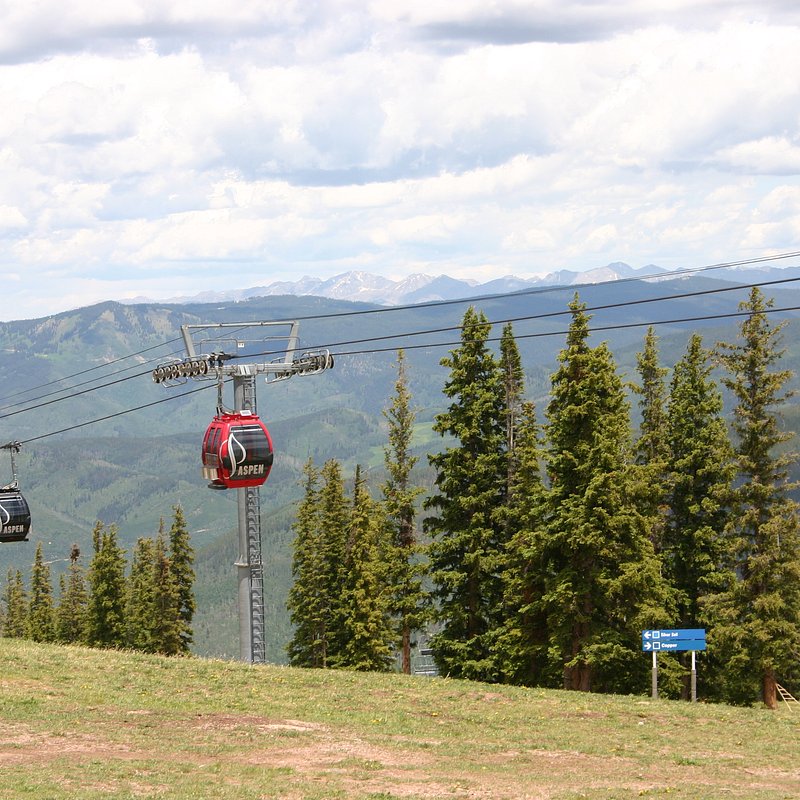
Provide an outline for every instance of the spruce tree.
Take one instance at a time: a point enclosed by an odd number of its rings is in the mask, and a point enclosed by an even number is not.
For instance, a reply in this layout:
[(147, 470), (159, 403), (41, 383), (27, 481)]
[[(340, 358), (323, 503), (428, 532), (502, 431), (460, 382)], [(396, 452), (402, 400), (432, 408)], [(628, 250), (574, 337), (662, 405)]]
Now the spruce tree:
[(88, 596), (85, 573), (83, 568), (79, 562), (80, 551), (77, 545), (73, 544), (70, 554), (70, 565), (66, 576), (61, 575), (61, 586), (60, 599), (56, 614), (57, 640), (66, 644), (85, 643), (86, 633)]
[[(729, 585), (734, 576), (728, 567), (728, 546), (724, 531), (730, 516), (730, 492), (733, 475), (732, 454), (725, 422), (722, 417), (722, 397), (712, 377), (708, 353), (703, 349), (701, 336), (695, 334), (690, 338), (685, 355), (675, 366), (670, 388), (666, 430), (668, 449), (668, 474), (666, 484), (666, 505), (668, 511), (662, 536), (662, 558), (665, 577), (676, 593), (676, 626), (682, 628), (704, 627), (711, 624), (702, 607), (705, 598), (722, 590)], [(714, 681), (714, 662), (710, 660), (700, 677), (710, 688)], [(686, 672), (683, 681), (682, 695), (687, 700), (690, 691), (689, 676)], [(686, 666), (688, 658), (684, 654), (680, 660)]]
[(26, 626), (27, 630), (27, 638), (39, 642), (52, 642), (56, 640), (55, 610), (50, 572), (50, 567), (44, 562), (42, 542), (39, 542), (36, 548), (34, 562), (31, 573), (30, 596)]
[(144, 537), (138, 539), (133, 550), (130, 571), (126, 584), (125, 625), (125, 640), (127, 647), (144, 652), (155, 653), (154, 628), (155, 611), (154, 562), (154, 543), (152, 539)]
[(345, 565), (347, 531), (349, 516), (340, 463), (333, 458), (324, 464), (318, 475), (310, 461), (306, 466), (306, 493), (295, 522), (295, 540), (293, 564), (294, 582), (289, 594), (288, 607), (296, 631), (287, 649), (292, 665), (328, 668), (338, 656), (344, 646), (345, 634), (341, 627), (342, 613), (341, 607)]
[(319, 561), (320, 570), (322, 635), (320, 643), (320, 660), (322, 666), (329, 666), (342, 650), (346, 634), (341, 625), (342, 587), (344, 583), (347, 533), (350, 515), (344, 488), (341, 466), (337, 460), (329, 459), (323, 466), (321, 471)]
[(401, 671), (406, 674), (411, 673), (411, 650), (413, 633), (421, 627), (425, 618), (424, 602), (425, 594), (422, 588), (420, 554), (415, 527), (415, 500), (423, 492), (422, 488), (412, 485), (411, 475), (418, 458), (410, 453), (415, 417), (408, 384), (404, 351), (399, 349), (397, 360), (397, 378), (390, 408), (383, 412), (388, 424), (388, 446), (384, 448), (384, 463), (387, 476), (382, 491), (386, 522), (389, 528), (389, 546), (386, 555), (389, 587), (389, 609), (397, 623), (401, 656)]
[(610, 352), (604, 343), (594, 348), (589, 345), (589, 319), (576, 295), (570, 306), (572, 318), (565, 348), (559, 356), (560, 366), (552, 379), (551, 399), (547, 408), (547, 466), (550, 482), (546, 533), (537, 543), (541, 550), (533, 560), (541, 573), (544, 590), (539, 611), (547, 620), (549, 650), (561, 670), (565, 689), (629, 691), (641, 689), (646, 679), (640, 644), (641, 630), (667, 621), (667, 597), (645, 519), (635, 504), (629, 460), (631, 452), (629, 408)]
[(515, 426), (515, 472), (508, 499), (507, 524), (511, 532), (506, 558), (504, 606), (504, 624), (496, 646), (503, 680), (514, 684), (535, 685), (549, 682), (546, 675), (548, 638), (545, 618), (539, 601), (544, 591), (544, 574), (539, 559), (542, 552), (541, 538), (546, 534), (546, 490), (541, 476), (542, 445), (533, 402), (523, 402)]
[(351, 511), (347, 531), (345, 565), (337, 625), (342, 635), (341, 646), (331, 659), (331, 666), (361, 671), (386, 671), (392, 663), (393, 626), (388, 610), (388, 595), (380, 555), (383, 549), (380, 545), (379, 538), (385, 527), (379, 518), (376, 507), (369, 496), (360, 466), (356, 466)]
[(513, 333), (513, 324), (509, 322), (504, 326), (501, 337), (499, 366), (503, 391), (503, 413), (505, 429), (505, 451), (507, 459), (507, 494), (510, 492), (519, 462), (516, 445), (517, 433), (523, 412), (524, 394), (524, 374), (520, 354)]
[(647, 519), (651, 540), (657, 553), (661, 550), (666, 508), (666, 492), (668, 468), (667, 419), (667, 394), (664, 380), (668, 370), (659, 364), (658, 339), (652, 326), (647, 331), (642, 352), (637, 355), (637, 369), (641, 383), (632, 387), (638, 395), (641, 418), (638, 438), (635, 445), (635, 461), (641, 469), (635, 471), (636, 481), (636, 494), (640, 509)]
[(327, 610), (322, 582), (323, 573), (321, 559), (322, 555), (320, 542), (322, 537), (319, 474), (310, 458), (304, 466), (304, 496), (299, 505), (293, 526), (294, 535), (292, 568), (293, 582), (288, 595), (287, 606), (294, 629), (292, 637), (287, 647), (290, 665), (306, 667), (324, 667)]
[(27, 633), (28, 599), (22, 574), (20, 570), (9, 570), (7, 577), (7, 582), (3, 598), (4, 607), (3, 636), (10, 638), (25, 638)]
[(125, 643), (125, 566), (124, 551), (118, 544), (116, 527), (112, 524), (107, 530), (102, 522), (98, 522), (93, 531), (94, 554), (89, 569), (90, 598), (87, 614), (87, 641), (90, 646), (108, 648), (122, 647)]
[(173, 519), (169, 535), (169, 561), (172, 578), (177, 593), (178, 615), (180, 622), (180, 641), (179, 652), (188, 653), (193, 640), (193, 632), (192, 623), (196, 607), (194, 592), (195, 573), (194, 568), (194, 551), (191, 545), (190, 536), (183, 510), (180, 505), (174, 505), (173, 510)]
[(492, 647), (502, 624), (503, 592), (502, 572), (507, 531), (497, 511), (504, 504), (507, 473), (503, 387), (497, 361), (486, 345), (491, 327), (483, 314), (470, 307), (463, 318), (461, 345), (440, 363), (451, 370), (443, 392), (452, 401), (445, 412), (437, 415), (433, 429), (451, 442), (443, 452), (428, 456), (436, 472), (435, 492), (424, 505), (436, 514), (425, 519), (424, 525), (432, 540), (428, 551), (435, 619), (442, 625), (431, 642), (439, 672), (454, 677), (494, 681), (499, 677)]
[(166, 655), (175, 655), (185, 652), (186, 641), (183, 636), (186, 631), (184, 619), (182, 615), (181, 595), (169, 555), (167, 542), (162, 526), (154, 544), (152, 566), (153, 606), (154, 611), (152, 628), (154, 652)]
[(781, 428), (779, 412), (792, 393), (785, 389), (792, 372), (778, 367), (782, 355), (781, 332), (785, 323), (773, 326), (767, 316), (771, 303), (756, 286), (739, 308), (749, 313), (740, 326), (738, 343), (718, 345), (719, 357), (729, 376), (723, 381), (736, 400), (732, 425), (737, 437), (736, 451), (738, 472), (734, 521), (731, 528), (738, 581), (709, 604), (718, 617), (713, 640), (725, 663), (724, 684), (726, 699), (737, 702), (750, 702), (760, 687), (761, 698), (768, 708), (775, 708), (778, 676), (796, 669), (800, 640), (800, 511), (787, 492), (795, 485), (788, 480), (788, 467), (797, 455), (778, 450), (792, 435)]

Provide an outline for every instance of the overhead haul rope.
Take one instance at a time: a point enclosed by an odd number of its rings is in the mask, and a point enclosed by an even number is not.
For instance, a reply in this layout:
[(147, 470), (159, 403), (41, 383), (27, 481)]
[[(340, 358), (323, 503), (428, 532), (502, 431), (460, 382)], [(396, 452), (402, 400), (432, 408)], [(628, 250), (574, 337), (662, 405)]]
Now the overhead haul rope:
[[(179, 399), (207, 389), (216, 388), (216, 384), (209, 384), (195, 389), (135, 407), (24, 440), (19, 443), (25, 444), (84, 427), (167, 402)], [(643, 322), (625, 323), (590, 328), (590, 333), (653, 326), (739, 317), (752, 315), (752, 311), (743, 310), (729, 313)], [(461, 340), (457, 341), (410, 345), (402, 349), (407, 350), (459, 346), (472, 340)], [(397, 347), (382, 348), (335, 353), (335, 357), (371, 354), (397, 351)], [(565, 336), (569, 331), (563, 330), (530, 334), (514, 335), (516, 340), (554, 336)], [(776, 313), (800, 311), (800, 305), (783, 308), (768, 308), (758, 313)], [(492, 337), (481, 341), (496, 342), (501, 341), (501, 337)]]
[[(669, 295), (599, 305), (585, 308), (586, 312), (592, 312), (623, 308), (659, 302), (663, 302), (744, 290), (763, 286), (799, 282), (800, 276), (748, 284), (740, 284)], [(376, 342), (462, 330), (462, 325), (446, 327), (341, 341), (313, 347), (307, 347), (308, 351)], [(149, 369), (134, 374), (36, 404), (0, 415), (0, 420), (87, 394), (99, 389), (105, 388), (151, 374)], [(489, 321), (490, 326), (512, 322), (531, 321), (569, 315), (570, 310), (562, 310)], [(229, 355), (229, 360), (275, 355), (279, 352), (271, 350), (243, 355)], [(406, 349), (418, 349), (429, 346), (440, 346), (435, 344), (427, 344), (418, 346), (405, 345)], [(397, 346), (380, 350), (356, 351), (360, 354), (390, 350), (396, 350)], [(685, 321), (700, 321), (704, 319), (714, 319), (714, 315), (706, 317), (689, 318)]]
[[(417, 309), (421, 310), (449, 305), (464, 304), (516, 296), (529, 296), (570, 290), (578, 286), (608, 286), (657, 279), (668, 280), (672, 278), (720, 269), (745, 266), (800, 257), (800, 251), (792, 251), (772, 255), (718, 263), (703, 266), (616, 279), (595, 284), (575, 284), (571, 286), (560, 286), (534, 287), (527, 289), (448, 300), (434, 301), (425, 303), (357, 310), (353, 311), (301, 316), (295, 317), (299, 321), (325, 319)], [(179, 341), (180, 336), (116, 359), (28, 389), (21, 390), (0, 400), (2, 401), (85, 374)], [(39, 397), (6, 406), (6, 408), (41, 399), (46, 396), (77, 387), (72, 386)], [(795, 279), (785, 279), (781, 281), (772, 281), (759, 284), (743, 284), (731, 288), (743, 288), (747, 286), (762, 285), (778, 282), (788, 282)], [(385, 338), (395, 338), (407, 335), (420, 335), (409, 333)], [(123, 372), (134, 367), (129, 367), (118, 372)]]
[[(587, 313), (628, 307), (652, 303), (669, 301), (749, 289), (757, 287), (796, 282), (800, 281), (800, 277), (795, 277), (748, 284), (720, 287), (677, 294), (591, 306), (584, 309)], [(413, 332), (385, 335), (360, 339), (340, 341), (306, 348), (310, 350), (316, 350), (355, 344), (383, 341), (414, 336), (418, 336), (462, 330), (462, 324)], [(563, 310), (488, 321), (489, 325), (496, 325), (516, 322), (538, 320), (568, 315), (572, 312), (568, 308)], [(266, 351), (239, 356), (234, 354), (230, 356), (231, 360), (261, 356), (275, 355), (277, 351)]]
[(621, 278), (595, 283), (577, 283), (568, 286), (557, 285), (516, 290), (494, 294), (478, 295), (472, 297), (425, 302), (395, 306), (294, 317), (297, 321), (303, 321), (385, 313), (414, 309), (425, 309), (451, 305), (466, 304), (514, 296), (525, 296), (545, 294), (573, 289), (579, 286), (610, 286), (658, 279), (663, 280), (720, 269), (745, 266), (793, 258), (800, 258), (800, 250), (738, 261), (723, 262), (691, 268)]
[[(369, 314), (376, 314), (415, 309), (420, 310), (451, 305), (472, 303), (515, 296), (529, 296), (570, 290), (578, 286), (611, 286), (628, 283), (659, 279), (663, 280), (720, 269), (745, 266), (800, 257), (800, 251), (792, 251), (772, 255), (718, 263), (703, 266), (616, 279), (599, 283), (585, 284), (578, 283), (570, 286), (559, 285), (517, 290), (500, 293), (423, 303), (312, 315), (296, 316), (297, 321), (339, 318)], [(130, 354), (119, 357), (105, 364), (97, 365), (40, 385), (16, 392), (0, 400), (1, 401), (85, 374), (179, 341), (180, 336)], [(771, 282), (749, 285), (766, 285)], [(741, 284), (738, 289), (749, 284)]]
[(212, 388), (212, 385), (205, 385), (194, 389), (186, 391), (178, 395), (170, 395), (159, 400), (150, 402), (142, 405), (87, 421), (55, 431), (30, 438), (25, 440), (21, 440), (19, 444), (26, 444), (56, 435), (79, 429), (96, 423), (105, 421), (167, 402), (175, 400)]

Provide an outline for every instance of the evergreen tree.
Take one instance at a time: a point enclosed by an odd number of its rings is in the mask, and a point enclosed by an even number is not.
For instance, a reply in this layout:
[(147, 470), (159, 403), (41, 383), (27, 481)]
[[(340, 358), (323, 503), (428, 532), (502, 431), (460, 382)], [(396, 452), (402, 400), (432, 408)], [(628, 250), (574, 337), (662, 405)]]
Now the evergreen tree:
[(5, 592), (3, 598), (4, 607), (3, 636), (10, 638), (26, 638), (27, 632), (28, 599), (21, 570), (9, 570)]
[(523, 401), (518, 421), (515, 425), (515, 454), (516, 466), (508, 500), (508, 525), (512, 533), (506, 558), (504, 625), (496, 647), (503, 679), (510, 683), (532, 685), (548, 682), (546, 675), (548, 641), (545, 617), (542, 613), (540, 599), (544, 592), (544, 576), (539, 558), (543, 550), (541, 540), (546, 528), (546, 491), (541, 474), (542, 446), (533, 403)]
[(106, 529), (102, 522), (98, 522), (93, 531), (94, 554), (89, 569), (90, 598), (87, 614), (87, 641), (90, 646), (107, 648), (122, 647), (125, 643), (125, 566), (124, 551), (119, 546), (117, 540), (117, 528), (113, 525)]
[(386, 671), (392, 662), (393, 625), (388, 610), (388, 599), (379, 557), (381, 552), (379, 536), (385, 529), (369, 496), (360, 466), (356, 467), (351, 512), (347, 532), (344, 579), (341, 589), (340, 614), (337, 626), (342, 634), (342, 646), (331, 659), (331, 666), (361, 671)]
[(88, 595), (84, 570), (79, 562), (80, 551), (77, 545), (73, 544), (70, 554), (70, 566), (66, 576), (62, 575), (60, 582), (61, 587), (60, 600), (56, 614), (57, 638), (59, 642), (67, 644), (84, 643), (86, 638)]
[[(288, 648), (290, 663), (297, 666), (330, 667), (343, 648), (345, 635), (340, 626), (342, 617), (341, 596), (345, 573), (346, 540), (349, 516), (340, 465), (334, 458), (324, 464), (319, 475), (310, 461), (306, 466), (306, 494), (300, 506), (294, 528), (295, 534), (293, 569), (295, 580), (289, 594), (288, 605), (295, 632)], [(317, 488), (321, 479), (323, 487)]]
[(560, 366), (552, 379), (551, 399), (547, 409), (547, 453), (549, 481), (547, 531), (537, 544), (541, 549), (532, 560), (539, 568), (544, 586), (539, 612), (547, 621), (549, 651), (562, 671), (565, 689), (627, 691), (641, 689), (646, 679), (640, 648), (640, 631), (667, 621), (667, 597), (645, 519), (635, 505), (630, 466), (630, 424), (628, 406), (610, 351), (604, 343), (592, 349), (589, 344), (588, 315), (576, 296), (570, 306), (572, 317), (566, 347), (559, 356)]
[(319, 555), (321, 596), (320, 601), (322, 637), (320, 643), (320, 658), (322, 666), (330, 666), (344, 647), (345, 632), (341, 628), (342, 587), (344, 583), (347, 533), (350, 515), (344, 488), (341, 466), (337, 460), (331, 458), (323, 466), (321, 472), (322, 486), (320, 494), (320, 522)]
[(635, 447), (635, 461), (641, 468), (635, 472), (636, 482), (636, 494), (640, 510), (647, 519), (651, 540), (657, 553), (661, 551), (666, 505), (666, 493), (669, 449), (666, 436), (667, 420), (665, 376), (668, 370), (659, 365), (658, 340), (653, 327), (649, 327), (645, 338), (643, 351), (637, 355), (637, 367), (641, 384), (632, 388), (640, 397), (639, 404), (641, 419), (639, 434)]
[(184, 619), (182, 615), (182, 599), (168, 551), (163, 525), (154, 543), (152, 566), (153, 606), (153, 647), (155, 652), (165, 655), (175, 655), (185, 652), (186, 642), (183, 635), (186, 631)]
[(294, 629), (293, 636), (287, 648), (290, 664), (305, 667), (323, 667), (324, 661), (326, 626), (325, 593), (322, 586), (321, 541), (322, 534), (320, 501), (319, 472), (309, 458), (304, 467), (304, 496), (298, 508), (293, 528), (294, 533), (292, 570), (293, 582), (288, 595), (287, 606)]
[(152, 538), (138, 538), (133, 551), (130, 572), (126, 585), (125, 626), (126, 645), (131, 649), (147, 652), (155, 652), (154, 631), (155, 608), (154, 565), (154, 543)]
[(42, 542), (39, 542), (36, 547), (34, 563), (32, 568), (30, 590), (30, 599), (26, 624), (27, 638), (39, 642), (54, 642), (56, 637), (55, 612), (49, 565), (44, 562)]
[(499, 366), (503, 390), (503, 413), (505, 428), (505, 450), (507, 458), (507, 468), (506, 489), (507, 495), (511, 490), (519, 463), (516, 446), (517, 432), (523, 412), (524, 392), (524, 373), (518, 348), (513, 333), (512, 323), (508, 322), (503, 329), (500, 344), (500, 357)]
[(444, 437), (452, 437), (454, 443), (440, 453), (428, 456), (436, 472), (436, 492), (425, 502), (425, 507), (437, 513), (423, 522), (432, 539), (429, 549), (430, 574), (435, 618), (442, 626), (432, 640), (435, 660), (441, 673), (449, 676), (492, 681), (499, 677), (493, 653), (494, 641), (502, 624), (503, 590), (502, 573), (507, 531), (497, 511), (504, 504), (507, 481), (506, 436), (502, 381), (497, 361), (487, 347), (490, 325), (483, 314), (469, 307), (463, 319), (461, 345), (440, 363), (451, 370), (443, 391), (451, 401), (448, 410), (437, 416), (433, 429)]
[(406, 675), (411, 673), (411, 652), (413, 632), (422, 626), (425, 616), (421, 574), (420, 553), (415, 530), (415, 500), (424, 490), (411, 484), (411, 472), (419, 459), (410, 452), (415, 418), (408, 386), (404, 350), (398, 350), (397, 377), (391, 407), (383, 412), (389, 427), (389, 446), (384, 448), (384, 461), (387, 477), (382, 489), (386, 520), (389, 530), (389, 545), (386, 557), (390, 589), (389, 608), (398, 625), (402, 670)]
[[(676, 592), (676, 625), (682, 628), (702, 627), (710, 623), (702, 608), (704, 598), (725, 588), (734, 577), (728, 566), (727, 543), (724, 532), (729, 516), (730, 489), (733, 476), (732, 455), (726, 425), (722, 417), (722, 397), (711, 376), (711, 366), (700, 336), (696, 334), (690, 338), (685, 356), (675, 366), (669, 395), (666, 437), (669, 450), (666, 501), (668, 511), (663, 532), (662, 558), (665, 577)], [(710, 687), (715, 683), (714, 662), (710, 661), (700, 678)], [(684, 675), (682, 695), (686, 700), (690, 694), (689, 674)], [(680, 660), (686, 666), (687, 658), (684, 654)]]
[(759, 682), (763, 703), (775, 709), (777, 676), (795, 668), (800, 647), (800, 525), (798, 504), (789, 497), (788, 467), (797, 455), (775, 451), (793, 435), (781, 429), (779, 411), (791, 394), (785, 387), (792, 372), (777, 367), (782, 356), (781, 333), (785, 323), (772, 326), (767, 313), (772, 304), (756, 286), (740, 309), (750, 313), (741, 325), (737, 344), (719, 344), (719, 357), (730, 376), (723, 381), (736, 400), (733, 425), (737, 438), (738, 486), (735, 499), (736, 514), (731, 528), (738, 581), (710, 602), (711, 610), (718, 615), (713, 642), (723, 658), (726, 699), (738, 702), (750, 702), (757, 690), (753, 683)]
[(191, 545), (190, 536), (182, 507), (176, 504), (173, 508), (173, 519), (169, 536), (169, 560), (173, 583), (177, 592), (178, 613), (180, 621), (180, 643), (179, 652), (188, 653), (193, 640), (193, 632), (192, 623), (196, 607), (194, 592), (194, 551)]

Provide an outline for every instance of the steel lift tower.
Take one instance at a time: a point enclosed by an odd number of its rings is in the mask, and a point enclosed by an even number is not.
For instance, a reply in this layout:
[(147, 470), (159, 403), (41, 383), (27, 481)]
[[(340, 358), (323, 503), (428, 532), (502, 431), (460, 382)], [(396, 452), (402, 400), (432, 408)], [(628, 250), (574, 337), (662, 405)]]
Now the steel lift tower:
[[(295, 321), (215, 323), (182, 326), (181, 331), (187, 354), (186, 359), (161, 365), (153, 371), (153, 381), (170, 385), (179, 385), (188, 379), (216, 380), (219, 388), (218, 405), (222, 406), (222, 387), (226, 378), (233, 381), (234, 413), (257, 413), (256, 377), (263, 374), (268, 384), (298, 375), (316, 374), (333, 367), (333, 357), (326, 351), (297, 353), (299, 323)], [(265, 644), (265, 611), (259, 486), (236, 488), (238, 513), (238, 556), (237, 560), (240, 658), (251, 663), (264, 663), (266, 659)], [(242, 363), (249, 356), (225, 352), (224, 347), (240, 350), (254, 341), (267, 346), (269, 355), (282, 354), (268, 362)], [(211, 353), (202, 353), (211, 343), (217, 348)], [(250, 338), (253, 334), (260, 334), (257, 339)]]

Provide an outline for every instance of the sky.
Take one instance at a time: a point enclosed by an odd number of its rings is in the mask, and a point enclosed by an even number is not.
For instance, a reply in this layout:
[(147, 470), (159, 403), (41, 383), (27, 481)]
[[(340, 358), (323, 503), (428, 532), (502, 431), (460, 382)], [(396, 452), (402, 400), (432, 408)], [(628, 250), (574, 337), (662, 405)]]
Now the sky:
[(529, 278), (559, 269), (586, 270), (614, 261), (676, 269), (800, 250), (800, 6), (793, 0), (304, 0), (5, 0), (0, 6), (0, 248), (1, 320), (34, 318), (108, 299), (163, 298), (362, 270), (396, 280), (416, 272), (482, 281), (511, 274)]

